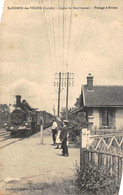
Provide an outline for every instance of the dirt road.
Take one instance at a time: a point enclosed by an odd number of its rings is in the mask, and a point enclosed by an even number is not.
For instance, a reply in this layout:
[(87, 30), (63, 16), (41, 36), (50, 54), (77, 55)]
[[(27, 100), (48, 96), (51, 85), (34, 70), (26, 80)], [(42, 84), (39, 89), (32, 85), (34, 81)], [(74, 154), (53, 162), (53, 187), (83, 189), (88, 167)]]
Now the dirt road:
[(42, 146), (40, 143), (40, 133), (37, 133), (37, 134), (23, 140), (19, 142), (13, 144), (5, 148), (1, 149), (0, 154), (0, 187), (1, 193), (7, 194), (7, 188), (13, 187), (15, 188), (16, 186), (23, 185), (30, 182), (33, 183), (39, 183), (37, 182), (44, 183), (59, 182), (63, 180), (63, 179), (67, 179), (72, 178), (74, 174), (74, 170), (76, 162), (79, 166), (79, 149), (73, 148), (69, 148), (69, 157), (65, 157), (61, 156), (61, 150), (59, 149), (54, 149), (54, 146), (51, 145), (52, 141), (51, 136), (45, 136), (44, 139), (44, 143)]

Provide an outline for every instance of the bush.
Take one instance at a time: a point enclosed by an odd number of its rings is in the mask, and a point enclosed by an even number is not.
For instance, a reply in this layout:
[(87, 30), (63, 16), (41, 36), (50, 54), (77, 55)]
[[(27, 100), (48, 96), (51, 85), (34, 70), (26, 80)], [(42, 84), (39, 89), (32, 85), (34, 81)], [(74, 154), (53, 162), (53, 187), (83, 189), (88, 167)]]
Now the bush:
[(82, 167), (81, 170), (78, 167), (76, 170), (76, 175), (75, 184), (78, 191), (79, 192), (84, 190), (90, 192), (94, 193), (95, 194), (114, 194), (118, 193), (119, 185), (119, 183), (115, 181), (115, 176), (111, 176), (110, 172), (104, 167), (100, 167), (100, 168), (96, 165), (86, 165)]
[[(76, 113), (72, 111), (76, 109), (70, 108), (68, 111), (68, 115), (69, 123), (68, 127), (69, 135), (69, 139), (70, 143), (72, 143), (76, 146), (74, 147), (78, 147), (80, 144), (80, 139), (77, 138), (80, 137), (80, 132), (83, 128), (87, 128), (87, 127), (89, 124), (86, 119), (86, 113), (82, 112), (80, 112)], [(62, 121), (66, 119), (66, 108), (62, 108), (61, 115), (61, 119)]]
[(69, 124), (68, 128), (69, 134), (69, 141), (72, 142), (77, 146), (81, 145), (80, 144), (80, 139), (77, 138), (80, 138), (80, 132), (82, 129), (87, 127), (88, 125), (88, 124), (84, 115), (84, 113), (79, 113), (77, 114), (73, 114), (69, 115), (71, 116), (69, 119)]

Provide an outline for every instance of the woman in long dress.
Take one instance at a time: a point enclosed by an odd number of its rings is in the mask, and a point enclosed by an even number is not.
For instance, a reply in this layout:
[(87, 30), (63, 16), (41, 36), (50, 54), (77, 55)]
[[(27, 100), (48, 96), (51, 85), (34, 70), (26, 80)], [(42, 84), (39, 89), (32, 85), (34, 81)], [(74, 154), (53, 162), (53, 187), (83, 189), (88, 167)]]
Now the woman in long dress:
[(61, 130), (59, 129), (57, 134), (56, 141), (56, 145), (57, 145), (55, 149), (59, 149), (61, 145), (61, 142), (59, 136), (60, 138), (60, 134)]
[(61, 121), (62, 120), (58, 119), (58, 130), (57, 128), (58, 132), (56, 138), (56, 148), (54, 149), (58, 149), (62, 147), (60, 147), (61, 145), (60, 136), (62, 125)]

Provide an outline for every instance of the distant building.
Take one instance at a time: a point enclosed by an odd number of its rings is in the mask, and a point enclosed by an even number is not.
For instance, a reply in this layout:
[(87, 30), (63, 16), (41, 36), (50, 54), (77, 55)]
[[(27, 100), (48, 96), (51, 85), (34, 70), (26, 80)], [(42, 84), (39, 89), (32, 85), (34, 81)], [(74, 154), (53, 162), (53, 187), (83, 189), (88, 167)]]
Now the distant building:
[(87, 77), (87, 83), (86, 85), (82, 85), (81, 94), (81, 109), (78, 109), (86, 112), (86, 116), (87, 120), (89, 123), (91, 128), (106, 129), (114, 129), (118, 130), (123, 128), (123, 86), (111, 85), (93, 85), (93, 77), (89, 72), (89, 75)]

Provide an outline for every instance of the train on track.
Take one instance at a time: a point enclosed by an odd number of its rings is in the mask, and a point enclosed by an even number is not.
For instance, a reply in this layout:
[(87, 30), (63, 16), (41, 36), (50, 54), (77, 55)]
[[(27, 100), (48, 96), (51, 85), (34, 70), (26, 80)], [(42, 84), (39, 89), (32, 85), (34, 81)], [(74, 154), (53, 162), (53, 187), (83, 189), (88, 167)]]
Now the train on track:
[(54, 117), (52, 114), (48, 113), (45, 111), (38, 111), (34, 108), (30, 107), (26, 100), (21, 101), (21, 97), (20, 95), (16, 95), (16, 102), (14, 110), (10, 113), (9, 121), (4, 123), (4, 128), (8, 131), (10, 132), (11, 137), (16, 137), (23, 134), (25, 136), (29, 136), (36, 132), (40, 131), (40, 126), (43, 120), (43, 123), (44, 127), (47, 127), (51, 125)]

